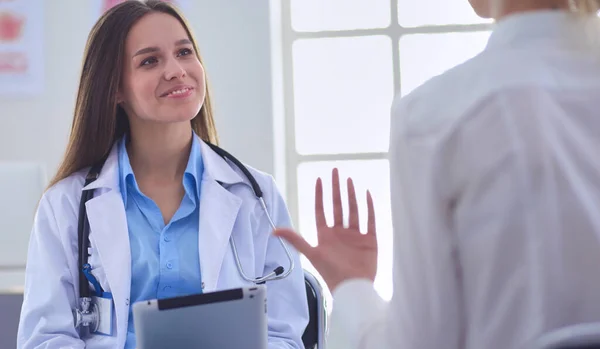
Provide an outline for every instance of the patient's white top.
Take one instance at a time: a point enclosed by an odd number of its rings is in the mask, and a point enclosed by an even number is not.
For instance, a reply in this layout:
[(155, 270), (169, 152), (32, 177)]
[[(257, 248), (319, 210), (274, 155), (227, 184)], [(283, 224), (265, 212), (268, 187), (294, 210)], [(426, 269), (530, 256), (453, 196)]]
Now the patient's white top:
[(600, 320), (600, 27), (598, 18), (559, 11), (547, 11), (513, 15), (497, 23), (485, 51), (473, 59), (428, 82), (403, 99), (397, 99), (393, 105), (390, 156), (394, 237), (394, 295), (390, 303), (382, 301), (367, 280), (346, 281), (335, 291), (328, 349), (507, 349), (518, 348), (545, 332), (570, 324)]

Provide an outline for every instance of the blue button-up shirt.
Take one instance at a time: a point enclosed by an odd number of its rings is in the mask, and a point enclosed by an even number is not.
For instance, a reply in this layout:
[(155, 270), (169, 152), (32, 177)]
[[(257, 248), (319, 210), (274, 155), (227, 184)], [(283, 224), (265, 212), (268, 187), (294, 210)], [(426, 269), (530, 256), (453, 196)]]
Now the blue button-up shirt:
[(132, 309), (133, 303), (149, 299), (174, 297), (202, 292), (198, 241), (200, 184), (203, 171), (203, 165), (200, 149), (200, 143), (194, 134), (191, 151), (183, 179), (185, 194), (179, 208), (169, 223), (165, 224), (162, 213), (154, 201), (142, 193), (136, 181), (126, 149), (126, 138), (122, 139), (118, 146), (118, 154), (121, 192), (126, 211), (131, 253), (131, 288), (128, 330), (125, 348), (136, 348)]

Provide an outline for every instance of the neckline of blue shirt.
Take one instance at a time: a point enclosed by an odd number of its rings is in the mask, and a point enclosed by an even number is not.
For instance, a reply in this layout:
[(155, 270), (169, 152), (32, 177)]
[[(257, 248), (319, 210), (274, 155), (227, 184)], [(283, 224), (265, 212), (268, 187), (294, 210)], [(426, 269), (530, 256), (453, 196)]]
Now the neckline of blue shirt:
[[(204, 168), (202, 158), (199, 139), (197, 135), (193, 133), (191, 149), (190, 153), (184, 174), (183, 182), (185, 191), (192, 201), (195, 203), (200, 196), (200, 184)], [(127, 141), (127, 135), (119, 139), (118, 148), (119, 182), (120, 190), (125, 206), (127, 206), (127, 189), (128, 185), (133, 187), (138, 193), (142, 193), (137, 183), (129, 158), (126, 147)]]

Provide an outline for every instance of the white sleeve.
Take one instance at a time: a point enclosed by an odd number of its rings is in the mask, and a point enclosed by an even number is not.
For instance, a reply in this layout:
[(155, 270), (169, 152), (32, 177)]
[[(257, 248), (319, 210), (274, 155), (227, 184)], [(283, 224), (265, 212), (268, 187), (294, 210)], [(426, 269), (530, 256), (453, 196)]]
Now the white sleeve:
[(410, 138), (405, 131), (406, 110), (397, 108), (392, 114), (392, 133), (390, 149), (391, 193), (394, 233), (393, 296), (390, 302), (385, 302), (378, 296), (371, 283), (365, 280), (351, 280), (344, 283), (335, 290), (328, 342), (329, 349), (440, 349), (457, 349), (461, 347), (461, 329), (462, 325), (460, 285), (447, 206), (437, 187), (437, 182), (440, 165), (435, 144), (425, 137)]
[(24, 298), (18, 332), (17, 349), (50, 348), (82, 349), (86, 344), (80, 339), (73, 323), (72, 309), (76, 306), (77, 302), (75, 284), (76, 280), (70, 270), (66, 252), (56, 220), (55, 212), (46, 195), (41, 199), (34, 221), (28, 252), (26, 270)]

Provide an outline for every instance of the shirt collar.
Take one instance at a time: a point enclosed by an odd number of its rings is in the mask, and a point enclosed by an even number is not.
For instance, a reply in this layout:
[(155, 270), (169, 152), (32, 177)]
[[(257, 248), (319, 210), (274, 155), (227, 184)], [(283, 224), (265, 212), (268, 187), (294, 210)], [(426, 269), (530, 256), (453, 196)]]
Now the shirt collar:
[(594, 15), (585, 15), (559, 10), (544, 10), (539, 11), (519, 13), (508, 16), (497, 22), (488, 42), (487, 49), (499, 47), (528, 48), (538, 45), (547, 45), (567, 47), (573, 49), (589, 49), (598, 50), (600, 42), (600, 19)]
[[(197, 135), (194, 132), (192, 139), (191, 151), (188, 160), (184, 174), (184, 187), (186, 191), (186, 194), (191, 196), (191, 190), (195, 193), (198, 199), (200, 196), (200, 187), (202, 176), (204, 169), (200, 145)], [(124, 203), (127, 204), (127, 184), (133, 185), (133, 186), (137, 192), (141, 192), (135, 179), (135, 176), (132, 169), (126, 147), (127, 141), (127, 136), (125, 136), (118, 142), (119, 172), (119, 183)], [(190, 176), (192, 180), (191, 183), (187, 181), (186, 177)], [(192, 197), (191, 199), (195, 201)]]
[(192, 138), (192, 142), (190, 154), (186, 168), (184, 176), (188, 175), (192, 177), (195, 185), (195, 189), (196, 197), (199, 198), (200, 196), (200, 186), (204, 169), (204, 166), (200, 149), (200, 143), (198, 139), (198, 136), (194, 133)]
[(134, 179), (134, 176), (127, 152), (126, 146), (127, 142), (127, 136), (124, 136), (119, 142), (117, 146), (118, 150), (119, 177), (119, 184), (121, 193), (125, 206), (127, 206), (127, 183), (131, 177), (133, 184), (138, 191), (137, 183)]

